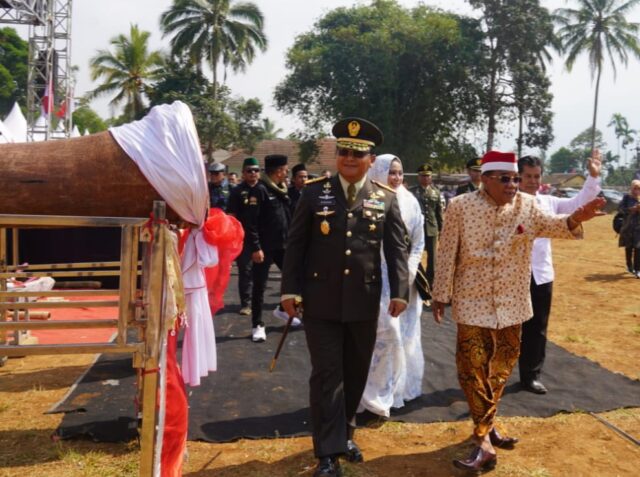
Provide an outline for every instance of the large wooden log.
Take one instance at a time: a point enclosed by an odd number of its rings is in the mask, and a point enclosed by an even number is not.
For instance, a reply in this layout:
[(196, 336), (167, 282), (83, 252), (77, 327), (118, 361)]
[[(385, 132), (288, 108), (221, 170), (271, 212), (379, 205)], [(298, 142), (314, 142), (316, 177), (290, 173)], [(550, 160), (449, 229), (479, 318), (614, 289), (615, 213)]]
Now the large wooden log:
[[(57, 215), (122, 217), (148, 217), (152, 209), (154, 200), (161, 200), (160, 196), (149, 183), (136, 165), (119, 146), (108, 131), (84, 137), (31, 143), (0, 144), (0, 214)], [(178, 215), (168, 210), (168, 218), (175, 221)]]

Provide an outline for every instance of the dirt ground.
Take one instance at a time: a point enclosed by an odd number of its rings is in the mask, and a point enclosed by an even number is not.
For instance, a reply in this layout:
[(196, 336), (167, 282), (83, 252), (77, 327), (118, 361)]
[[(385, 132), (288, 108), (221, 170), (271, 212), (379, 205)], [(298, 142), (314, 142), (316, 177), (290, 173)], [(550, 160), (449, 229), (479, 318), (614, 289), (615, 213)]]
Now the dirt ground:
[[(640, 380), (640, 282), (625, 271), (623, 254), (611, 229), (611, 216), (606, 216), (585, 225), (586, 240), (577, 242), (555, 241), (553, 245), (556, 277), (549, 339), (577, 354), (587, 357), (614, 371)], [(61, 357), (32, 357), (10, 360), (0, 371), (0, 476), (70, 476), (135, 476), (138, 471), (139, 448), (136, 442), (125, 444), (104, 444), (81, 440), (53, 442), (50, 438), (62, 415), (43, 415), (44, 411), (61, 398), (80, 373), (92, 362), (93, 356), (71, 356)], [(556, 476), (636, 476), (640, 467), (640, 447), (623, 438), (587, 413), (571, 413), (547, 418), (505, 418), (501, 422), (505, 430), (522, 440), (515, 450), (499, 452), (498, 467), (490, 475), (543, 477)], [(469, 422), (445, 423), (430, 424), (385, 423), (381, 428), (358, 430), (358, 440), (367, 462), (357, 465), (344, 465), (345, 477), (427, 477), (464, 475), (451, 466), (451, 460), (468, 452), (471, 426)], [(310, 437), (261, 440), (242, 440), (230, 444), (188, 443), (189, 456), (184, 469), (185, 476), (213, 477), (312, 476), (314, 464)], [(640, 440), (640, 408), (616, 410), (599, 415)], [(554, 399), (551, 393), (544, 399)]]

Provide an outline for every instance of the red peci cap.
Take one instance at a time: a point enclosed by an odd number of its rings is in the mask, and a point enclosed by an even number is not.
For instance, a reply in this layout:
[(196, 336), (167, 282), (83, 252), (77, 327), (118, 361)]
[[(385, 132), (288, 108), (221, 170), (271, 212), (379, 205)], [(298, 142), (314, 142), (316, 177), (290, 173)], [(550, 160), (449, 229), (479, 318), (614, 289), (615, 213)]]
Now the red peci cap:
[(496, 170), (514, 172), (518, 172), (517, 158), (515, 153), (509, 152), (506, 153), (498, 151), (489, 151), (482, 157), (481, 172), (483, 173)]

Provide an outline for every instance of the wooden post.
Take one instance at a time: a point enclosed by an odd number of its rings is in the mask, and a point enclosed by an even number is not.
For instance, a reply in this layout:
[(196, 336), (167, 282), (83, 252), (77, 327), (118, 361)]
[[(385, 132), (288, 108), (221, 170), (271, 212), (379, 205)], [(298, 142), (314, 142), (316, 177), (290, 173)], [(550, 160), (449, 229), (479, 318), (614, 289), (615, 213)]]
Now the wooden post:
[[(154, 477), (155, 446), (157, 431), (157, 395), (159, 379), (160, 348), (164, 338), (161, 334), (163, 318), (163, 290), (165, 267), (164, 268), (165, 255), (164, 224), (157, 222), (152, 225), (153, 235), (148, 272), (148, 282), (144, 292), (145, 314), (146, 320), (144, 360), (144, 366), (142, 370), (142, 397), (141, 401), (142, 421), (140, 436), (141, 443), (140, 472), (141, 477)], [(156, 201), (154, 205), (154, 218), (159, 221), (165, 219), (165, 203)]]
[[(7, 229), (3, 227), (0, 227), (0, 272), (7, 272)], [(7, 290), (6, 279), (0, 278), (0, 292), (6, 292)], [(4, 322), (6, 321), (7, 311), (4, 309), (0, 309), (0, 323)], [(6, 332), (1, 330), (0, 331), (0, 345), (4, 345), (6, 342)], [(0, 356), (0, 367), (5, 365), (7, 358), (6, 356)]]

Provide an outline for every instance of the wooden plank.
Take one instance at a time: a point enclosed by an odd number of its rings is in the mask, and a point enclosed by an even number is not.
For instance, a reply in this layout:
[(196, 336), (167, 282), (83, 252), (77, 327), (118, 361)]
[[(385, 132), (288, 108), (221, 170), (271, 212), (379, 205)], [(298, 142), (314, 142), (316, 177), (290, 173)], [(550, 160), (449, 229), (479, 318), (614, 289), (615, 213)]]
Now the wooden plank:
[(56, 228), (73, 227), (118, 227), (126, 225), (142, 225), (149, 219), (136, 217), (104, 217), (82, 216), (44, 215), (20, 215), (0, 214), (0, 227), (24, 228), (31, 227), (43, 228), (52, 227)]
[(78, 268), (120, 268), (120, 261), (108, 261), (106, 262), (91, 262), (69, 263), (45, 264), (27, 264), (9, 265), (7, 270), (23, 270), (27, 271), (44, 270), (64, 270)]
[(41, 291), (33, 291), (29, 292), (25, 291), (21, 291), (21, 289), (14, 289), (14, 291), (0, 291), (0, 299), (9, 297), (12, 298), (35, 297), (75, 297), (98, 296), (118, 296), (118, 290), (112, 289), (84, 290), (63, 290)]
[(57, 301), (35, 302), (0, 302), (0, 309), (42, 309), (77, 308), (88, 308), (111, 307), (115, 307), (119, 305), (118, 300), (102, 300), (98, 301)]
[(117, 353), (133, 353), (139, 351), (143, 344), (129, 344), (124, 346), (120, 346), (116, 344), (84, 343), (83, 344), (33, 345), (14, 346), (8, 345), (0, 345), (0, 355), (12, 357), (12, 356), (47, 355), (78, 354)]
[(88, 329), (111, 328), (117, 327), (118, 323), (118, 319), (102, 319), (98, 320), (94, 319), (87, 319), (85, 320), (70, 320), (48, 321), (30, 321), (8, 322), (0, 323), (0, 330), (35, 330), (70, 329)]
[(47, 271), (39, 272), (14, 272), (0, 273), (0, 279), (5, 278), (21, 278), (44, 277), (89, 277), (112, 276), (120, 276), (120, 270), (109, 271), (105, 270), (103, 271), (57, 271), (45, 272)]

